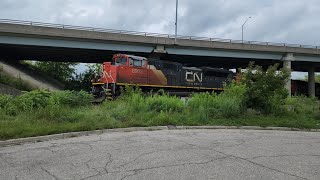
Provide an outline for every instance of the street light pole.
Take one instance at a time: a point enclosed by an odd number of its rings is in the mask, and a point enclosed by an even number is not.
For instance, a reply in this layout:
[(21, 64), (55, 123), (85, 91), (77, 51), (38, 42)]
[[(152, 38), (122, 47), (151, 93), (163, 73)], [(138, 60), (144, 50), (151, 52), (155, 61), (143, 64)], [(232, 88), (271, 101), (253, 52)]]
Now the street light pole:
[(178, 0), (176, 0), (176, 13), (175, 26), (175, 44), (177, 40), (177, 34), (178, 20)]
[(242, 29), (242, 44), (244, 39), (243, 37), (244, 35), (243, 36), (244, 32), (243, 34), (244, 26), (251, 17), (252, 16), (248, 17), (244, 23), (243, 22)]

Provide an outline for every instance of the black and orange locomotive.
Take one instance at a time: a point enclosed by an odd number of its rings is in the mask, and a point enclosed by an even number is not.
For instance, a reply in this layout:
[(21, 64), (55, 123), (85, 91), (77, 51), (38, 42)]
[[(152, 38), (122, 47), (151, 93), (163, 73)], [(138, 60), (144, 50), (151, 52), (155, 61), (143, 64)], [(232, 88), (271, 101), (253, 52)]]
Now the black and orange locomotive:
[(161, 89), (163, 89), (171, 94), (184, 96), (192, 92), (217, 91), (223, 91), (223, 83), (231, 83), (233, 76), (233, 72), (228, 70), (208, 67), (186, 67), (179, 63), (160, 60), (149, 60), (146, 58), (137, 56), (122, 54), (117, 54), (113, 56), (112, 62), (104, 62), (102, 66), (102, 73), (94, 78), (92, 81), (92, 92), (99, 101), (106, 99), (112, 99), (119, 94), (119, 87), (127, 85), (132, 86), (139, 86), (142, 90), (147, 91)]

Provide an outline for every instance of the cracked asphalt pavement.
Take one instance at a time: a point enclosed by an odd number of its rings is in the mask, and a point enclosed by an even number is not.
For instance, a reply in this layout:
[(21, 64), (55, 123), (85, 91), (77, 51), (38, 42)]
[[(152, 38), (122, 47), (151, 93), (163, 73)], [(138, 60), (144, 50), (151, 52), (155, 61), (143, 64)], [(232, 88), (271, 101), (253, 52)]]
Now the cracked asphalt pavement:
[(269, 179), (320, 179), (320, 134), (307, 132), (271, 131), (243, 130), (164, 130), (156, 131), (116, 132), (43, 142), (33, 143), (7, 147), (0, 147), (0, 180), (21, 179), (90, 179), (174, 179)]

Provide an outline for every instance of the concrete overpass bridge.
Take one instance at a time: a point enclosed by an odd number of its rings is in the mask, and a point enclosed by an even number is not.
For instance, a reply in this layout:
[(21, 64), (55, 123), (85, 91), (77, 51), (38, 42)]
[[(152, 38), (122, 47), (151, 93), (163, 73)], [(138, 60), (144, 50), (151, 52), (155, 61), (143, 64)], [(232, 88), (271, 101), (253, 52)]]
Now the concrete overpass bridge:
[[(196, 66), (206, 66), (230, 68), (245, 68), (251, 60), (259, 65), (266, 66), (276, 63), (280, 63), (295, 71), (309, 71), (309, 91), (310, 95), (314, 95), (315, 89), (314, 81), (315, 71), (320, 71), (320, 47), (316, 46), (280, 43), (249, 41), (186, 36), (178, 36), (176, 41), (174, 35), (107, 29), (35, 22), (14, 20), (0, 19), (0, 59), (10, 61), (32, 59), (32, 60), (53, 61), (100, 62), (110, 60), (112, 55), (116, 53), (126, 53), (144, 56), (151, 58), (159, 58), (170, 61), (176, 61), (187, 65)], [(290, 89), (290, 83), (288, 83), (288, 89)]]

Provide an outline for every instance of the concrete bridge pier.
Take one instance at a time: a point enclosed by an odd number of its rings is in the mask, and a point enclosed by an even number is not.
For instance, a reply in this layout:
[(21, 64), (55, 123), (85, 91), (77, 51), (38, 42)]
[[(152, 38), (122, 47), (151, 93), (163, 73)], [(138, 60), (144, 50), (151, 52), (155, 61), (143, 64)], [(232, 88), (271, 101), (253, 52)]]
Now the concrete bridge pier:
[(290, 73), (290, 75), (285, 86), (288, 91), (290, 97), (291, 95), (291, 73), (292, 69), (291, 64), (293, 60), (294, 62), (295, 58), (293, 54), (293, 53), (290, 53), (286, 54), (283, 58), (283, 66), (288, 69), (289, 69)]
[(153, 60), (160, 60), (161, 56), (167, 53), (165, 49), (165, 46), (161, 45), (156, 45), (156, 46), (152, 52), (149, 56), (148, 59)]
[(310, 67), (308, 70), (308, 93), (310, 97), (315, 97), (315, 69), (314, 67)]

